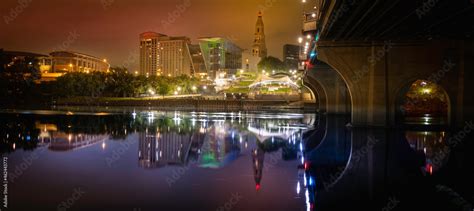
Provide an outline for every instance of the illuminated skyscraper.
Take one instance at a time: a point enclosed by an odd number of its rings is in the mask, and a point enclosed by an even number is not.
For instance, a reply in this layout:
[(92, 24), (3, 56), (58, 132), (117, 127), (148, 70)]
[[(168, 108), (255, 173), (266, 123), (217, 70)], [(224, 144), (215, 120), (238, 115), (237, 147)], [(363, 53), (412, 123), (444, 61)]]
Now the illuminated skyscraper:
[(242, 68), (242, 49), (228, 39), (217, 37), (207, 37), (199, 39), (199, 43), (208, 74), (209, 77), (213, 79), (217, 77), (219, 73), (232, 74), (236, 74), (237, 70)]
[(264, 29), (263, 16), (262, 12), (259, 12), (258, 15), (258, 19), (257, 19), (255, 35), (254, 43), (252, 47), (252, 54), (253, 56), (257, 56), (261, 58), (263, 58), (267, 57), (267, 50), (266, 46)]
[(166, 35), (153, 32), (147, 32), (140, 34), (140, 73), (143, 75), (158, 75), (169, 76), (192, 75), (192, 65), (191, 56), (188, 45), (191, 43), (190, 39), (186, 37), (171, 37)]

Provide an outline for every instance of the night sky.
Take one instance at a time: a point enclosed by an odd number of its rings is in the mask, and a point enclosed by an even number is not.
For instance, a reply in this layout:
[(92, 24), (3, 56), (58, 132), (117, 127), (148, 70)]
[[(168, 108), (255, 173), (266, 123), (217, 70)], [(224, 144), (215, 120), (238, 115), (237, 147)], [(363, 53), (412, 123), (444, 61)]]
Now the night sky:
[[(112, 65), (118, 66), (125, 65), (133, 69), (137, 68), (138, 37), (140, 33), (147, 31), (153, 31), (174, 36), (189, 36), (195, 44), (195, 38), (207, 36), (221, 36), (231, 39), (244, 49), (250, 48), (252, 43), (257, 12), (263, 10), (268, 50), (270, 56), (282, 57), (282, 46), (287, 43), (295, 43), (301, 31), (301, 15), (303, 10), (301, 1), (297, 0), (79, 0), (1, 0), (0, 7), (0, 49), (24, 51), (47, 54), (53, 50), (71, 50), (93, 55), (102, 58), (107, 58)], [(12, 8), (18, 10), (17, 15), (11, 12)]]

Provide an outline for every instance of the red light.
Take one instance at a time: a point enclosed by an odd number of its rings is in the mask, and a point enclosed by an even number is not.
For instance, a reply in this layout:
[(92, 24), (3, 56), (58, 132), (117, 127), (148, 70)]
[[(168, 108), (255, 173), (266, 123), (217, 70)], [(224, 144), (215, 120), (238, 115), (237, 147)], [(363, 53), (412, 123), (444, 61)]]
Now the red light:
[(427, 170), (431, 176), (433, 173), (433, 166), (431, 164), (427, 164), (426, 168), (426, 172)]
[(256, 190), (258, 191), (260, 188), (260, 184), (256, 184)]
[(308, 170), (309, 166), (309, 165), (306, 161), (304, 164), (304, 169), (307, 170)]

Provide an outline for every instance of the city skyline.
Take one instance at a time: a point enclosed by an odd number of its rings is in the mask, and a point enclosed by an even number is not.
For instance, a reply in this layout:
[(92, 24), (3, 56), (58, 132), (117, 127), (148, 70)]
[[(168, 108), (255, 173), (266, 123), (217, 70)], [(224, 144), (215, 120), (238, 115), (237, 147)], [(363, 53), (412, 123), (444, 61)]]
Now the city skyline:
[[(255, 1), (227, 1), (223, 3), (219, 1), (209, 0), (197, 3), (189, 0), (156, 2), (150, 1), (142, 1), (140, 5), (135, 2), (105, 1), (64, 3), (52, 0), (42, 5), (31, 2), (22, 6), (19, 2), (10, 0), (0, 5), (0, 13), (4, 16), (1, 24), (4, 29), (0, 36), (0, 49), (42, 53), (46, 53), (56, 50), (67, 50), (81, 52), (105, 58), (114, 66), (127, 66), (132, 71), (138, 69), (139, 65), (137, 42), (137, 35), (145, 31), (154, 31), (172, 36), (188, 35), (194, 44), (200, 37), (223, 37), (229, 39), (245, 49), (251, 49), (254, 37), (254, 27), (255, 17), (259, 11), (263, 11), (266, 27), (266, 32), (269, 55), (281, 58), (281, 49), (284, 44), (295, 43), (299, 34), (302, 10), (301, 5), (296, 5), (289, 1), (271, 1), (267, 0)], [(26, 31), (36, 31), (43, 34), (35, 39), (27, 39), (30, 35), (22, 32)], [(71, 14), (67, 12), (73, 8), (78, 11), (87, 10), (88, 12)], [(11, 14), (10, 10), (18, 7), (20, 12)], [(42, 25), (43, 20), (53, 24)], [(54, 17), (63, 17), (55, 21)], [(123, 15), (125, 11), (130, 15)], [(47, 15), (42, 13), (48, 11)]]

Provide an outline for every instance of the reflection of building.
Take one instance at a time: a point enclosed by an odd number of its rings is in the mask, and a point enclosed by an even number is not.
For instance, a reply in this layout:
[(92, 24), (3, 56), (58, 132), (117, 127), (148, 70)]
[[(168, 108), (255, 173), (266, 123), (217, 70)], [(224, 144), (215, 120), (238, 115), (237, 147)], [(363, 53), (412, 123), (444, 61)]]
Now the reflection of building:
[(298, 68), (299, 60), (299, 56), (300, 46), (287, 44), (283, 46), (283, 61), (288, 68), (291, 69), (297, 70)]
[(139, 134), (139, 165), (144, 168), (154, 168), (161, 167), (167, 165), (181, 165), (186, 163), (192, 144), (192, 136), (188, 134), (183, 135), (173, 131), (165, 132), (167, 131), (159, 132), (161, 131), (154, 132), (150, 132), (146, 131)]
[(436, 171), (446, 163), (449, 156), (449, 148), (445, 142), (446, 139), (445, 132), (421, 131), (407, 131), (405, 134), (406, 138), (412, 149), (422, 154), (425, 159), (425, 165), (423, 169), (427, 173), (431, 174)]
[(254, 176), (254, 179), (256, 183), (256, 188), (257, 192), (260, 188), (260, 185), (263, 173), (264, 157), (265, 152), (263, 150), (259, 149), (256, 149), (252, 151), (252, 164)]
[(188, 46), (190, 43), (190, 39), (186, 37), (173, 37), (153, 32), (147, 32), (140, 34), (140, 73), (144, 75), (158, 75), (169, 76), (192, 75), (192, 65), (190, 52)]
[(211, 168), (219, 168), (224, 166), (230, 163), (235, 160), (238, 156), (240, 152), (240, 144), (235, 139), (235, 133), (230, 131), (229, 125), (218, 125), (216, 124), (208, 129), (207, 134), (201, 149), (202, 152), (200, 160), (200, 167)]
[(76, 134), (56, 133), (51, 136), (51, 141), (49, 145), (49, 149), (53, 151), (64, 151), (75, 150), (88, 147), (105, 141), (109, 139), (109, 135), (98, 135)]
[(102, 143), (109, 139), (109, 135), (101, 135), (81, 134), (83, 133), (76, 134), (72, 134), (64, 132), (58, 130), (58, 126), (56, 124), (52, 124), (36, 122), (35, 125), (35, 129), (39, 130), (40, 132), (38, 136), (38, 146), (48, 146), (48, 149), (55, 151), (64, 151), (75, 150), (84, 148), (92, 146), (99, 143)]
[(263, 58), (267, 57), (267, 51), (265, 38), (264, 25), (263, 20), (263, 16), (262, 12), (259, 12), (257, 22), (255, 28), (255, 36), (254, 43), (252, 47), (252, 54), (253, 56), (257, 56), (261, 58)]
[(237, 70), (242, 68), (242, 49), (235, 44), (228, 40), (223, 38), (215, 37), (208, 38), (200, 38), (199, 43), (206, 67), (208, 71), (208, 76), (213, 79), (217, 77), (219, 73), (232, 74), (236, 74)]

